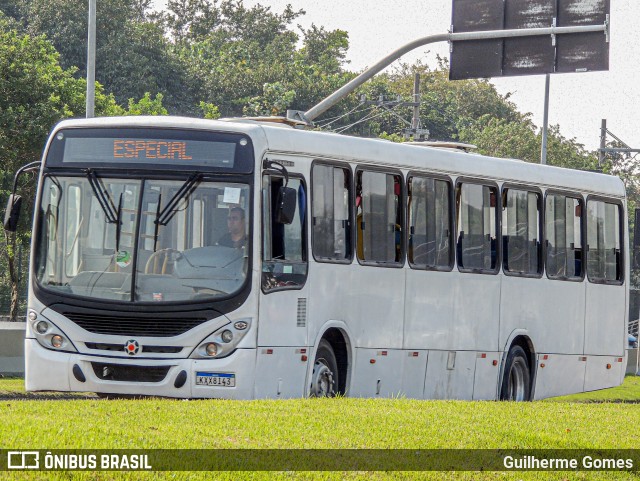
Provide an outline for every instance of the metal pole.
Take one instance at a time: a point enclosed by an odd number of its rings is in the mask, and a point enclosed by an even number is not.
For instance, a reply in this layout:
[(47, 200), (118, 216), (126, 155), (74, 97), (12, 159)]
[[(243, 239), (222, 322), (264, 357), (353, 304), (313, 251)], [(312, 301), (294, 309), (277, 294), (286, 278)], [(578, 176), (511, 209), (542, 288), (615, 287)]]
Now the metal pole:
[(86, 118), (93, 118), (95, 109), (95, 63), (96, 57), (95, 53), (96, 49), (96, 0), (89, 0), (88, 33), (87, 66), (87, 79), (86, 102)]
[(541, 155), (541, 159), (540, 164), (547, 164), (547, 149), (548, 127), (549, 100), (550, 80), (550, 74), (546, 74), (545, 79), (545, 89), (544, 108), (543, 123), (542, 138)]
[(412, 127), (414, 135), (414, 140), (417, 140), (417, 130), (419, 126), (420, 92), (420, 74), (415, 72), (414, 77), (414, 90), (413, 101), (415, 105), (413, 106), (413, 110)]
[(606, 119), (602, 119), (601, 122), (600, 146), (598, 157), (598, 168), (601, 169), (603, 163), (605, 158), (606, 138), (607, 133), (607, 129), (606, 125), (607, 123)]
[(417, 39), (399, 48), (376, 63), (319, 103), (305, 112), (291, 112), (291, 119), (310, 123), (357, 88), (406, 53), (417, 48), (425, 45), (442, 41), (448, 41), (453, 42), (460, 41), (505, 38), (517, 38), (521, 37), (596, 32), (603, 32), (608, 35), (609, 24), (606, 22), (601, 25), (574, 26), (564, 27), (551, 27), (520, 29), (497, 30), (487, 31), (438, 34)]

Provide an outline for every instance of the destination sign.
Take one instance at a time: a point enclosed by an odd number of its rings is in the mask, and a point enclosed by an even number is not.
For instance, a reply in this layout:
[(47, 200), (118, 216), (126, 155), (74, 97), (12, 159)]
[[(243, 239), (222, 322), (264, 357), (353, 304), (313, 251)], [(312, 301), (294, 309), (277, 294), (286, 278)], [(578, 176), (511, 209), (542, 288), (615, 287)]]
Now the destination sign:
[(48, 151), (46, 162), (47, 166), (54, 167), (59, 166), (81, 168), (93, 167), (100, 168), (136, 168), (169, 170), (174, 169), (203, 170), (248, 173), (253, 171), (254, 165), (253, 144), (247, 134), (190, 130), (122, 127), (124, 128), (105, 128), (71, 129), (59, 131), (55, 134)]
[(194, 159), (191, 155), (187, 155), (187, 142), (181, 141), (136, 140), (113, 139), (113, 158), (148, 159), (163, 159), (190, 160)]

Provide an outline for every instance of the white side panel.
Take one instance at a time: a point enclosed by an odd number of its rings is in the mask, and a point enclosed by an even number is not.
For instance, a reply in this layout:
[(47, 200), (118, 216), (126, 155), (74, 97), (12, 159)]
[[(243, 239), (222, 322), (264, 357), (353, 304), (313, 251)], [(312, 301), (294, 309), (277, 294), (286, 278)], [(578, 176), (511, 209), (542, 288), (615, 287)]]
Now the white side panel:
[(302, 361), (301, 348), (291, 347), (275, 347), (271, 348), (259, 347), (257, 354), (257, 362), (255, 380), (255, 399), (274, 398), (291, 398), (302, 397), (306, 394), (305, 381), (309, 361)]
[(476, 360), (476, 352), (464, 351), (430, 351), (429, 353), (425, 383), (425, 399), (472, 399), (474, 387), (474, 375)]
[(450, 336), (447, 340), (445, 349), (468, 350), (480, 351), (487, 350), (495, 351), (501, 349), (498, 345), (500, 314), (500, 297), (501, 275), (465, 274), (453, 271), (450, 286), (454, 291), (453, 319), (456, 321), (454, 325), (439, 325), (438, 329), (447, 330)]
[(404, 351), (398, 350), (356, 349), (356, 356), (353, 375), (351, 379), (351, 386), (347, 394), (352, 397), (398, 397), (402, 395), (402, 378), (399, 374), (402, 368)]
[(469, 334), (462, 331), (455, 331), (450, 328), (454, 325), (453, 306), (456, 301), (454, 289), (450, 288), (454, 276), (459, 273), (430, 271), (409, 269), (406, 273), (407, 278), (406, 307), (406, 320), (404, 328), (404, 349), (447, 349), (456, 345), (458, 335), (463, 337)]
[(501, 353), (497, 352), (490, 352), (486, 353), (476, 353), (475, 373), (473, 395), (473, 400), (497, 400), (497, 389), (500, 366), (500, 362)]
[(550, 280), (545, 277), (538, 279), (504, 276), (502, 284), (500, 341), (501, 348), (508, 349), (507, 343), (510, 335), (515, 329), (526, 329), (533, 343), (536, 352), (583, 354), (585, 294), (584, 282), (574, 282)]
[(625, 310), (625, 286), (608, 285), (588, 283), (587, 290), (585, 329), (585, 354), (592, 355), (623, 355), (627, 340)]
[(299, 298), (308, 303), (307, 298), (308, 287), (301, 290), (294, 290), (274, 292), (268, 294), (260, 293), (258, 340), (258, 346), (308, 346), (307, 331), (307, 319), (303, 322), (299, 322), (298, 315)]
[(402, 345), (402, 331), (404, 312), (404, 295), (405, 269), (362, 266), (355, 261), (350, 265), (319, 263), (310, 263), (310, 272), (309, 279), (312, 295), (309, 300), (309, 325), (310, 339), (314, 340), (319, 330), (328, 320), (340, 320), (346, 323), (355, 339), (351, 340), (355, 348), (392, 349), (400, 349)]
[(404, 349), (462, 350), (498, 350), (498, 334), (500, 310), (500, 276), (462, 273), (456, 271), (446, 272), (407, 270), (406, 321), (404, 328)]
[(613, 387), (619, 385), (623, 379), (625, 367), (624, 361), (624, 357), (602, 356), (587, 356), (584, 390), (589, 391)]
[(410, 351), (403, 351), (402, 355), (404, 359), (402, 373), (402, 393), (405, 397), (415, 399), (423, 399), (424, 393), (424, 384), (426, 375), (426, 371), (428, 359), (428, 351), (408, 350)]
[(574, 355), (540, 354), (537, 357), (537, 371), (536, 375), (534, 399), (540, 399), (574, 393), (583, 391), (586, 368), (587, 363), (584, 356)]

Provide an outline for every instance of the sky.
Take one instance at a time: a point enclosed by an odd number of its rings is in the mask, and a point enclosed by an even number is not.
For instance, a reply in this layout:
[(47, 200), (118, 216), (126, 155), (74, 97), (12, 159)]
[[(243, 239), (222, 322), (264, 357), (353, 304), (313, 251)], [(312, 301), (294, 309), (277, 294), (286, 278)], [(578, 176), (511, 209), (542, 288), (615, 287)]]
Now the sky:
[[(636, 126), (640, 120), (640, 31), (637, 24), (640, 17), (640, 0), (611, 0), (611, 26), (609, 71), (551, 75), (550, 87), (549, 124), (559, 124), (561, 134), (568, 138), (574, 138), (591, 151), (599, 147), (601, 119), (607, 119), (607, 126), (610, 131), (632, 147), (640, 149), (640, 129)], [(273, 12), (281, 13), (288, 3), (296, 10), (302, 9), (307, 13), (295, 22), (307, 29), (312, 23), (330, 30), (340, 29), (348, 31), (350, 45), (347, 56), (350, 63), (345, 66), (349, 70), (360, 71), (373, 64), (394, 50), (420, 37), (448, 32), (451, 22), (451, 0), (378, 0), (374, 2), (362, 0), (244, 0), (245, 6), (250, 7), (258, 3), (270, 6)], [(490, 80), (501, 94), (509, 93), (521, 112), (530, 112), (536, 126), (543, 124), (545, 75), (526, 76), (497, 78)], [(420, 58), (434, 68), (436, 54), (449, 58), (449, 48), (446, 42), (419, 48), (403, 57), (402, 61), (411, 63)], [(159, 9), (166, 3), (162, 0), (154, 0)]]

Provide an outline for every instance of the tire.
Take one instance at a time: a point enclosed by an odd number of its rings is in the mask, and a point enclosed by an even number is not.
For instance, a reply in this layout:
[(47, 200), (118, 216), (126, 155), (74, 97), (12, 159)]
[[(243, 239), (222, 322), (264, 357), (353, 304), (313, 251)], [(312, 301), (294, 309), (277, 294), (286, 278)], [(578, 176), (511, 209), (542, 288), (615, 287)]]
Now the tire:
[(338, 369), (335, 355), (330, 343), (325, 339), (321, 339), (316, 353), (309, 393), (310, 397), (333, 397), (337, 394), (338, 380)]
[(515, 344), (509, 351), (505, 365), (504, 374), (502, 383), (500, 399), (510, 401), (530, 401), (531, 389), (531, 378), (527, 354), (521, 346)]

